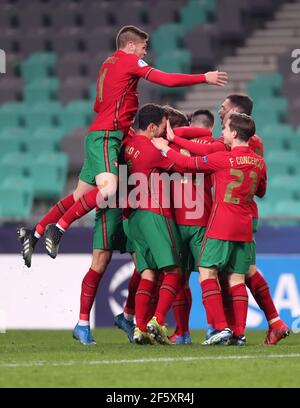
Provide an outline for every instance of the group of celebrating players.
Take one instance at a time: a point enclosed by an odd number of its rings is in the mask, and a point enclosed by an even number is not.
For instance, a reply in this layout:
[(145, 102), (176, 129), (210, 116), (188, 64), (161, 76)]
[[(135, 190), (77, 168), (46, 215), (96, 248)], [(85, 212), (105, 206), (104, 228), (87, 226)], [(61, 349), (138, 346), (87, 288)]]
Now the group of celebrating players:
[[(142, 59), (146, 53), (148, 34), (134, 26), (125, 26), (119, 32), (116, 39), (117, 50), (105, 60), (99, 71), (94, 109), (97, 114), (85, 140), (85, 158), (76, 190), (58, 202), (32, 230), (21, 227), (18, 231), (24, 262), (29, 268), (36, 243), (45, 234), (46, 251), (54, 259), (57, 255), (62, 236), (74, 221), (96, 208), (92, 264), (82, 283), (79, 320), (73, 331), (73, 337), (85, 345), (96, 344), (90, 329), (90, 313), (99, 284), (115, 250), (130, 252), (136, 267), (129, 284), (129, 293), (123, 313), (115, 317), (115, 324), (126, 332), (130, 341), (139, 344), (190, 344), (189, 317), (192, 300), (189, 282), (190, 271), (198, 271), (208, 326), (204, 345), (225, 344), (242, 346), (246, 344), (245, 330), (248, 305), (247, 285), (265, 315), (270, 327), (263, 344), (275, 344), (289, 334), (288, 326), (281, 320), (273, 303), (267, 282), (257, 270), (255, 263), (255, 234), (258, 217), (254, 196), (262, 197), (265, 193), (267, 180), (262, 141), (255, 133), (255, 123), (251, 117), (252, 101), (247, 95), (229, 95), (223, 103), (219, 112), (222, 122), (222, 138), (215, 139), (211, 136), (215, 118), (209, 110), (197, 110), (190, 118), (173, 107), (148, 104), (138, 110), (137, 85), (140, 78), (165, 86), (187, 86), (200, 83), (223, 86), (227, 83), (227, 73), (217, 71), (194, 75), (165, 73), (150, 66)], [(127, 201), (125, 207), (107, 208), (107, 203), (118, 194), (119, 169), (123, 162), (131, 177), (143, 176), (147, 184), (133, 202)], [(172, 307), (176, 321), (176, 331), (168, 337), (165, 318)], [(166, 172), (170, 175), (177, 174), (169, 189), (164, 178), (155, 183), (155, 179)], [(191, 217), (193, 205), (201, 201), (203, 210), (200, 215)], [(198, 185), (198, 173), (204, 173), (202, 188)], [(180, 207), (173, 205), (179, 195), (182, 199)], [(136, 132), (130, 127), (136, 118)], [(171, 194), (170, 200), (165, 200), (165, 196)], [(128, 187), (133, 192), (134, 186)]]

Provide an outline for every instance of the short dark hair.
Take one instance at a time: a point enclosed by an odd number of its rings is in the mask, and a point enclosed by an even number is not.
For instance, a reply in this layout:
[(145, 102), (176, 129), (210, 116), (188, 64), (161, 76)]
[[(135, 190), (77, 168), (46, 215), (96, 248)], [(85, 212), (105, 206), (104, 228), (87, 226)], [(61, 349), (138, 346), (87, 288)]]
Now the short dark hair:
[(174, 128), (183, 126), (187, 126), (189, 125), (188, 116), (183, 112), (168, 105), (163, 106), (163, 107), (166, 111), (167, 112), (171, 127)]
[(167, 112), (162, 106), (155, 104), (150, 103), (145, 105), (141, 108), (140, 109), (137, 114), (136, 121), (137, 125), (140, 130), (146, 130), (149, 125), (149, 124), (153, 123), (158, 126), (161, 124), (162, 120), (164, 117), (168, 118), (168, 116)]
[(212, 128), (214, 124), (214, 117), (213, 113), (210, 110), (200, 109), (192, 113), (190, 120), (191, 124), (196, 123), (202, 124), (201, 125), (201, 127), (206, 128)]
[(256, 130), (255, 123), (252, 117), (244, 113), (239, 113), (235, 112), (231, 114), (230, 115), (228, 119), (229, 121), (229, 127), (231, 131), (235, 130), (238, 134), (238, 138), (246, 142), (254, 135)]
[(116, 38), (116, 45), (117, 49), (124, 48), (126, 47), (127, 43), (131, 41), (135, 43), (142, 42), (140, 41), (146, 40), (146, 42), (149, 38), (149, 34), (143, 31), (137, 27), (132, 25), (129, 25), (122, 27), (119, 31)]
[(231, 102), (231, 104), (238, 108), (240, 113), (244, 113), (248, 115), (251, 115), (253, 107), (253, 102), (249, 96), (245, 94), (232, 94), (228, 96), (227, 95), (227, 99)]

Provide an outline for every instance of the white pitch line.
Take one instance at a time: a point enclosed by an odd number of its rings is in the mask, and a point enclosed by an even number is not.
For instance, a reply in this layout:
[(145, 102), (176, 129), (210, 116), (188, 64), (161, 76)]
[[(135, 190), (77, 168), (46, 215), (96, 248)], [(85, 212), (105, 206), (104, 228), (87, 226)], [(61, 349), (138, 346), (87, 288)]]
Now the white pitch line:
[(0, 362), (0, 368), (34, 367), (53, 366), (57, 367), (64, 366), (87, 365), (107, 365), (130, 364), (160, 363), (170, 363), (175, 362), (196, 361), (219, 360), (234, 360), (263, 359), (273, 359), (300, 358), (300, 353), (292, 353), (290, 354), (277, 354), (263, 355), (223, 356), (207, 356), (191, 357), (159, 358), (137, 359), (115, 360), (102, 360), (80, 361), (52, 362), (43, 361), (15, 362)]

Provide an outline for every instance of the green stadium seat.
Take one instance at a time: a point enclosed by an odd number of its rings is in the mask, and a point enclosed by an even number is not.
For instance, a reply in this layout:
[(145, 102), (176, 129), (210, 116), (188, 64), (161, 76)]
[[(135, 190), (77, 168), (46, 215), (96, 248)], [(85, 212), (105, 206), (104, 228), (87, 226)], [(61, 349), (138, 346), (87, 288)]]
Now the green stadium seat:
[(165, 53), (157, 57), (155, 64), (158, 69), (169, 72), (177, 72), (190, 73), (191, 69), (191, 52), (188, 50), (174, 50)]
[(220, 120), (218, 116), (215, 116), (215, 121), (213, 129), (213, 136), (216, 138), (222, 137), (222, 125)]
[(272, 185), (272, 179), (270, 180), (267, 188), (266, 197), (268, 200), (273, 202), (273, 207), (275, 202), (276, 204), (280, 199), (281, 201), (283, 197), (288, 200), (293, 200), (295, 197), (295, 193), (293, 189), (286, 188), (282, 188), (282, 186), (276, 186)]
[(265, 155), (268, 153), (273, 150), (279, 150), (283, 149), (284, 145), (284, 139), (273, 137), (262, 137), (262, 138), (264, 145), (264, 149)]
[(286, 140), (286, 143), (289, 149), (293, 150), (299, 153), (300, 153), (300, 135), (295, 135), (295, 136), (290, 138)]
[(262, 128), (260, 132), (260, 133), (263, 138), (267, 137), (276, 138), (287, 139), (292, 138), (295, 136), (295, 132), (293, 128), (288, 124), (268, 124)]
[(270, 217), (274, 215), (274, 206), (269, 200), (263, 199), (261, 200), (256, 200), (258, 207), (259, 217), (261, 218), (265, 218)]
[(79, 100), (71, 102), (66, 106), (62, 116), (62, 124), (67, 131), (80, 127), (86, 127), (90, 125), (92, 121), (93, 117), (93, 103), (90, 101), (85, 101)]
[(249, 83), (246, 88), (246, 92), (253, 100), (255, 105), (260, 99), (263, 99), (275, 96), (274, 95), (274, 90), (271, 88), (267, 87), (263, 87), (258, 84), (254, 83)]
[(33, 191), (31, 181), (28, 179), (20, 177), (9, 177), (4, 180), (0, 185), (0, 218), (20, 218), (27, 217), (30, 215), (33, 202)]
[(266, 163), (272, 162), (283, 163), (287, 164), (290, 166), (298, 166), (299, 161), (298, 156), (298, 155), (295, 151), (287, 150), (281, 150), (275, 151), (275, 150), (270, 152), (266, 152)]
[(151, 35), (151, 49), (158, 54), (171, 51), (171, 50), (175, 50), (181, 47), (181, 43), (184, 33), (184, 29), (183, 25), (176, 23), (166, 23), (168, 24), (163, 24), (155, 31)]
[(24, 176), (24, 170), (21, 166), (17, 166), (13, 163), (5, 163), (0, 157), (0, 179), (3, 180), (8, 177), (19, 177), (19, 178)]
[(54, 53), (34, 53), (26, 60), (21, 64), (21, 74), (26, 83), (32, 82), (38, 79), (42, 79), (51, 76), (53, 72), (54, 67), (57, 61), (57, 55)]
[(49, 127), (41, 126), (43, 127), (39, 127), (33, 132), (33, 136), (44, 140), (46, 139), (50, 139), (54, 141), (59, 142), (65, 137), (67, 133), (65, 129), (62, 127)]
[(259, 135), (262, 128), (263, 129), (266, 125), (273, 124), (280, 124), (281, 116), (281, 115), (277, 113), (279, 112), (273, 111), (262, 110), (260, 111), (256, 109), (253, 112), (253, 117), (255, 121), (257, 132)]
[(45, 126), (49, 127), (58, 126), (64, 113), (64, 110), (62, 106), (59, 102), (49, 101), (45, 101), (45, 102), (37, 104), (33, 106), (28, 105), (25, 119), (27, 127), (34, 131), (36, 128)]
[(0, 141), (2, 137), (5, 138), (13, 138), (23, 142), (24, 141), (32, 136), (29, 130), (25, 128), (15, 127), (6, 127), (1, 130), (0, 131)]
[(7, 138), (2, 137), (0, 140), (0, 157), (2, 157), (9, 153), (11, 153), (18, 152), (22, 150), (22, 146), (19, 140), (11, 137), (5, 137)]
[(282, 175), (289, 175), (291, 172), (291, 168), (289, 164), (290, 163), (285, 163), (281, 162), (277, 163), (276, 161), (270, 161), (272, 162), (266, 161), (268, 177), (270, 180), (273, 176)]
[(203, 24), (208, 22), (208, 10), (206, 6), (207, 2), (194, 1), (188, 3), (182, 7), (181, 6), (180, 13), (180, 20), (185, 32), (189, 31), (197, 25)]
[(31, 82), (25, 85), (23, 90), (24, 96), (26, 101), (31, 103), (55, 100), (57, 99), (57, 94), (60, 82), (58, 78), (42, 78), (44, 79), (39, 79)]
[(23, 125), (24, 123), (24, 116), (26, 112), (26, 106), (27, 105), (22, 102), (6, 102), (0, 109), (0, 121), (1, 129), (8, 127), (18, 127)]
[(90, 100), (92, 100), (94, 102), (96, 95), (96, 84), (94, 83), (89, 86), (89, 90)]
[(265, 98), (258, 101), (254, 107), (254, 117), (257, 112), (275, 112), (280, 116), (282, 116), (286, 114), (288, 107), (288, 102), (285, 98), (281, 97), (273, 97), (269, 98)]
[(32, 154), (26, 153), (14, 152), (16, 153), (10, 153), (5, 155), (0, 161), (3, 166), (7, 165), (8, 166), (13, 165), (18, 173), (21, 172), (24, 176), (29, 176), (29, 169), (35, 158)]
[(300, 222), (300, 201), (294, 200), (283, 200), (279, 202), (278, 202), (275, 207), (275, 214), (279, 216), (296, 217), (298, 217)]
[(283, 80), (281, 74), (273, 74), (269, 73), (267, 74), (261, 74), (257, 75), (254, 79), (249, 82), (246, 87), (246, 92), (254, 101), (256, 105), (261, 99), (271, 98), (279, 94), (282, 84)]
[(67, 156), (63, 153), (54, 153), (52, 154), (41, 154), (34, 160), (29, 169), (29, 173), (32, 179), (34, 191), (34, 196), (40, 198), (55, 198), (61, 196), (65, 185), (67, 172), (67, 166), (68, 160)]
[(256, 86), (262, 88), (268, 89), (272, 89), (275, 92), (279, 92), (281, 89), (283, 82), (283, 78), (281, 74), (275, 73), (266, 73), (262, 74), (258, 74), (253, 80), (248, 83), (248, 86)]
[(282, 200), (283, 199), (291, 199), (296, 198), (299, 191), (299, 179), (297, 176), (289, 175), (280, 175), (272, 177), (269, 181), (268, 192), (267, 190), (268, 195), (273, 197), (276, 196), (275, 202), (278, 202), (278, 199)]
[(25, 143), (25, 150), (30, 153), (35, 155), (35, 156), (40, 154), (43, 153), (53, 153), (58, 150), (58, 143), (56, 140), (49, 138), (44, 138), (37, 136), (33, 136), (32, 138), (27, 140), (27, 143)]
[(32, 181), (34, 196), (44, 198), (55, 198), (62, 195), (66, 179), (68, 158), (64, 153), (45, 153), (37, 156), (29, 153), (12, 153), (4, 156), (2, 160), (0, 160), (1, 165), (0, 169), (5, 169), (5, 166), (13, 164), (15, 171), (19, 174), (23, 174), (29, 177)]

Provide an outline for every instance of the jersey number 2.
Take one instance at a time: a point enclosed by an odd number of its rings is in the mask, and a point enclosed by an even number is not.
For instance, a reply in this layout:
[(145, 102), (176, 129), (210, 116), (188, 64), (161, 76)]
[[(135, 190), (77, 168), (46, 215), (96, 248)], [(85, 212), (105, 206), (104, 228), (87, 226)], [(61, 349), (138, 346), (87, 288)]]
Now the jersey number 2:
[[(230, 171), (230, 175), (232, 176), (236, 176), (237, 180), (230, 182), (227, 186), (224, 199), (224, 202), (235, 204), (239, 204), (240, 202), (240, 198), (232, 196), (233, 190), (233, 189), (238, 187), (241, 186), (244, 180), (244, 174), (242, 170), (235, 169), (231, 169)], [(252, 199), (257, 185), (258, 177), (256, 172), (252, 171), (251, 171), (249, 175), (252, 181), (251, 188), (246, 202), (247, 202), (248, 205), (250, 203)]]

